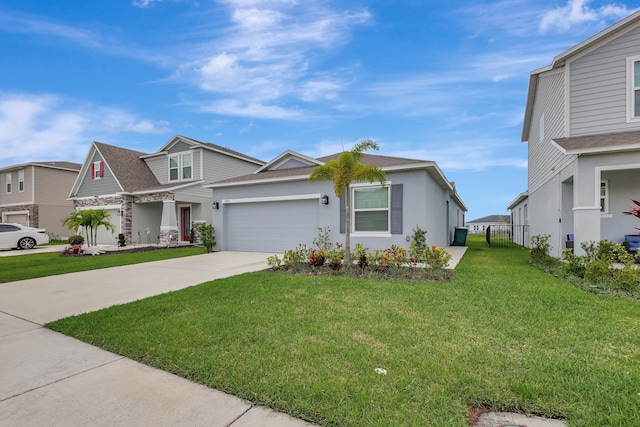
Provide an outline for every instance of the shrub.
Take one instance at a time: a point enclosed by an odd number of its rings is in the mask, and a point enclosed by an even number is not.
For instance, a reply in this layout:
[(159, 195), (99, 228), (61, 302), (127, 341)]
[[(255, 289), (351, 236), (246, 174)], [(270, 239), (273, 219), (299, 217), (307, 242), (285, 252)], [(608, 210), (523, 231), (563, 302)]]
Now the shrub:
[(615, 269), (613, 272), (613, 285), (619, 289), (621, 289), (627, 292), (635, 292), (638, 290), (638, 286), (640, 282), (640, 271), (634, 268), (630, 265), (626, 265), (621, 269)]
[(283, 261), (284, 260), (280, 259), (277, 255), (272, 255), (267, 258), (267, 264), (273, 268), (274, 270), (279, 268)]
[(548, 242), (550, 238), (550, 235), (546, 234), (544, 235), (536, 235), (531, 237), (530, 242), (531, 244), (530, 253), (532, 261), (537, 262), (543, 262), (547, 260), (551, 247), (551, 246)]
[(300, 269), (301, 265), (307, 262), (309, 254), (309, 250), (307, 248), (305, 244), (299, 244), (297, 248), (288, 250), (284, 253), (283, 260), (283, 264), (288, 267), (292, 268), (296, 271)]
[(214, 247), (216, 243), (214, 234), (215, 230), (213, 225), (201, 224), (198, 228), (198, 232), (200, 236), (202, 243), (205, 248), (206, 253), (212, 252)]
[(432, 246), (431, 248), (427, 248), (424, 252), (424, 262), (429, 268), (434, 269), (443, 269), (447, 267), (452, 257), (445, 249), (437, 246)]
[(119, 235), (118, 233), (118, 245), (119, 247), (123, 247), (126, 246), (125, 238), (124, 234), (120, 233)]
[(326, 260), (326, 256), (327, 254), (325, 249), (313, 249), (310, 253), (308, 258), (309, 260), (309, 265), (312, 267), (320, 267), (324, 265)]
[(342, 248), (343, 244), (336, 244), (335, 248), (331, 248), (327, 254), (328, 260), (328, 265), (332, 270), (336, 271), (340, 269), (342, 265), (344, 258), (345, 252)]
[(82, 235), (73, 235), (69, 237), (68, 242), (71, 245), (81, 245), (84, 243), (85, 239)]
[(354, 252), (351, 255), (352, 258), (356, 260), (359, 267), (363, 269), (369, 265), (368, 253), (366, 248), (360, 243), (356, 243)]

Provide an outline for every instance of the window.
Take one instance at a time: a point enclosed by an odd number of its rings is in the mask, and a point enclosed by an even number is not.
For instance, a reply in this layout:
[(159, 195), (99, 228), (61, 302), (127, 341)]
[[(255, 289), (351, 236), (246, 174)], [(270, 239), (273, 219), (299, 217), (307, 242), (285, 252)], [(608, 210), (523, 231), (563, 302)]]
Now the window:
[(609, 213), (609, 180), (605, 180), (600, 182), (600, 212), (603, 213)]
[(101, 161), (96, 161), (92, 163), (92, 179), (100, 179), (104, 177), (104, 163)]
[(18, 173), (18, 181), (19, 189), (18, 187), (19, 192), (23, 192), (24, 190), (24, 170), (19, 170)]
[(174, 181), (191, 180), (193, 172), (193, 161), (191, 153), (185, 153), (183, 154), (171, 155), (169, 158), (169, 181)]
[(385, 187), (357, 187), (353, 189), (353, 232), (389, 232), (390, 227), (389, 222), (390, 218), (389, 211), (389, 186)]
[(182, 179), (184, 180), (188, 180), (192, 178), (192, 154), (183, 154), (182, 157)]
[(170, 156), (169, 159), (169, 181), (174, 181), (178, 180), (179, 176), (178, 177), (179, 167), (179, 156)]
[(627, 58), (627, 83), (628, 87), (627, 100), (627, 121), (636, 121), (640, 120), (640, 57)]
[(11, 172), (9, 172), (5, 174), (6, 178), (6, 193), (9, 194), (12, 192), (12, 176)]

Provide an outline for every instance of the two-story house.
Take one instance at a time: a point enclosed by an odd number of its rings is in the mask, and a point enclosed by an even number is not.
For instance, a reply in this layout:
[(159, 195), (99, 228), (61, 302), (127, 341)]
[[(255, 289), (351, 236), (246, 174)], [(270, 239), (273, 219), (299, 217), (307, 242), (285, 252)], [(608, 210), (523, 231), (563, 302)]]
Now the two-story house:
[(51, 238), (65, 238), (69, 236), (69, 229), (62, 224), (63, 219), (73, 211), (73, 203), (67, 199), (69, 190), (77, 178), (81, 164), (62, 161), (50, 162), (33, 162), (10, 166), (0, 169), (0, 222), (17, 223), (28, 226), (46, 229)]
[(212, 213), (211, 192), (202, 187), (202, 183), (221, 180), (253, 172), (265, 163), (259, 160), (215, 144), (205, 143), (181, 136), (175, 136), (154, 153), (148, 154), (98, 142), (93, 143), (69, 196), (76, 209), (105, 209), (109, 215), (109, 221), (116, 227), (112, 232), (103, 227), (98, 230), (98, 244), (115, 244), (119, 234), (123, 234), (127, 243), (155, 243), (188, 242), (194, 225), (200, 223), (211, 223)]
[(531, 235), (550, 234), (553, 256), (560, 256), (569, 234), (574, 236), (576, 253), (582, 253), (581, 242), (605, 240), (622, 243), (625, 234), (635, 234), (640, 224), (637, 218), (622, 214), (631, 203), (630, 199), (640, 199), (640, 12), (637, 12), (555, 57), (550, 65), (531, 72), (521, 141), (528, 142), (528, 191), (514, 200), (508, 208), (513, 211), (527, 206)]

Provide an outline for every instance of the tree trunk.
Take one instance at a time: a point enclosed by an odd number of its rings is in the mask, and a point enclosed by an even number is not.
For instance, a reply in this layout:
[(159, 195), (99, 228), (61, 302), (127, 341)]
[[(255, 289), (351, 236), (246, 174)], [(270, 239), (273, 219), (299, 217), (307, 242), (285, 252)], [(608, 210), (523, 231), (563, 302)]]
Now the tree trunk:
[(351, 250), (350, 233), (351, 225), (350, 227), (351, 218), (349, 198), (349, 188), (347, 188), (345, 196), (345, 247), (344, 266), (346, 269), (350, 269), (352, 265), (351, 262)]

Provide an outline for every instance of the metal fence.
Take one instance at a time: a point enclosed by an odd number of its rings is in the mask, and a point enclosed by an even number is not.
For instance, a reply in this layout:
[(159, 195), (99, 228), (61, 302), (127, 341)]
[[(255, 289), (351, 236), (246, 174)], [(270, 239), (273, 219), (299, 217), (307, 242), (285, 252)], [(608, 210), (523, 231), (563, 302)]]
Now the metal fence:
[(486, 228), (486, 241), (490, 247), (509, 247), (518, 246), (529, 247), (529, 225), (511, 225), (508, 224), (504, 225), (492, 225)]

